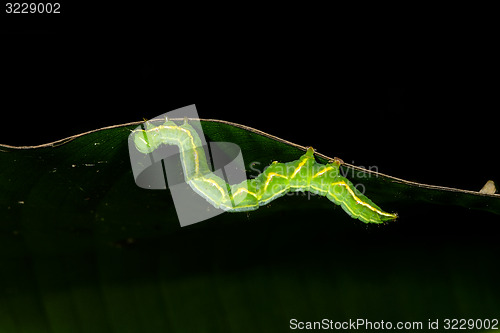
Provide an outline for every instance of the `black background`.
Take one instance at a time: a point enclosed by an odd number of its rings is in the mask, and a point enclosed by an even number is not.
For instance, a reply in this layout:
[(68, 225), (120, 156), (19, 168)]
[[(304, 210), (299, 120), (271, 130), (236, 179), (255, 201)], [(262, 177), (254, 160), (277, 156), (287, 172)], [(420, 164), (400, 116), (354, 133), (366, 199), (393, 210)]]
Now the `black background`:
[(37, 145), (105, 126), (149, 118), (189, 104), (196, 104), (200, 117), (220, 119), (242, 123), (299, 144), (312, 146), (322, 153), (357, 165), (376, 166), (380, 172), (419, 182), (477, 190), (490, 178), (498, 181), (497, 152), (498, 68), (494, 34), (488, 20), (473, 14), (466, 16), (449, 11), (414, 17), (404, 10), (398, 14), (381, 17), (355, 11), (294, 8), (272, 10), (268, 8), (254, 13), (246, 9), (200, 8), (184, 9), (146, 6), (96, 7), (62, 3), (62, 14), (2, 14), (2, 73), (1, 78), (2, 122), (1, 143), (13, 145)]

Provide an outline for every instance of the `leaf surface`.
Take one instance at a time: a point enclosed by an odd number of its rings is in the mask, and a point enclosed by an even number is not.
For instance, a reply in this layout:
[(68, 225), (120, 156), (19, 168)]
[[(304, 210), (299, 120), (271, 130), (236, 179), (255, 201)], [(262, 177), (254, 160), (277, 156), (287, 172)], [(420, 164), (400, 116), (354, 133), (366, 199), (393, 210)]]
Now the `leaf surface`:
[[(500, 288), (495, 274), (498, 255), (496, 229), (500, 212), (500, 196), (414, 183), (344, 164), (342, 170), (346, 177), (365, 190), (367, 196), (386, 210), (398, 212), (400, 218), (395, 222), (380, 226), (368, 226), (351, 218), (325, 198), (308, 194), (296, 194), (283, 197), (254, 212), (221, 215), (188, 227), (180, 228), (169, 190), (143, 190), (134, 183), (128, 152), (128, 136), (139, 122), (98, 130), (42, 146), (27, 148), (0, 146), (0, 332), (288, 332), (291, 319), (307, 321), (363, 319), (374, 321), (421, 321), (426, 329), (428, 319), (461, 318), (495, 318), (500, 312)], [(233, 142), (241, 147), (249, 176), (254, 176), (273, 161), (287, 162), (299, 158), (305, 148), (241, 125), (205, 119), (201, 124), (208, 141)], [(317, 161), (326, 162), (330, 157), (317, 153)]]

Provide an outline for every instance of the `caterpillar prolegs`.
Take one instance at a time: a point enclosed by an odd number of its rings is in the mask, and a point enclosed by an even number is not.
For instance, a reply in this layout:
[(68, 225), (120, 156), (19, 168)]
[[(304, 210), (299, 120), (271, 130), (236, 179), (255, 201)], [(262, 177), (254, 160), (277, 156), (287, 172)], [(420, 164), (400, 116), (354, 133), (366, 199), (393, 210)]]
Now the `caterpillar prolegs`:
[(169, 120), (157, 127), (147, 122), (146, 130), (139, 130), (134, 133), (134, 144), (141, 153), (147, 154), (152, 152), (162, 144), (179, 146), (180, 155), (185, 181), (191, 188), (215, 207), (230, 212), (241, 212), (254, 210), (290, 192), (297, 191), (306, 191), (324, 196), (334, 203), (341, 206), (351, 217), (356, 218), (366, 223), (381, 223), (397, 218), (396, 214), (385, 212), (364, 195), (346, 178), (341, 175), (339, 171), (340, 162), (334, 161), (325, 165), (315, 162), (314, 151), (311, 147), (298, 160), (285, 163), (274, 162), (255, 178), (245, 180), (238, 184), (230, 185), (210, 170), (200, 138), (194, 128), (188, 123), (187, 118), (181, 126)]

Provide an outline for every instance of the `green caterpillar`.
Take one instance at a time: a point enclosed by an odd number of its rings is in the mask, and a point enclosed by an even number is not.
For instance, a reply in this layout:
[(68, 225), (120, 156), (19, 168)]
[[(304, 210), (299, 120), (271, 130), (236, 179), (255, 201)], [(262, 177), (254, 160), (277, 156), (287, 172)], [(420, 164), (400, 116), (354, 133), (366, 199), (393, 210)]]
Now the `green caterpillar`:
[(134, 144), (141, 153), (147, 154), (152, 152), (162, 144), (171, 145), (177, 145), (179, 148), (185, 181), (191, 188), (215, 207), (230, 212), (240, 212), (254, 210), (292, 191), (306, 191), (325, 196), (334, 203), (341, 206), (351, 217), (356, 218), (366, 223), (380, 223), (396, 219), (398, 214), (388, 213), (384, 211), (365, 196), (347, 179), (339, 174), (340, 161), (334, 161), (325, 165), (317, 163), (314, 158), (314, 151), (311, 147), (298, 160), (286, 163), (274, 162), (255, 178), (243, 181), (239, 184), (230, 185), (210, 170), (200, 139), (195, 129), (186, 120), (179, 126), (173, 122), (168, 120), (162, 125), (155, 127), (148, 122), (145, 130), (137, 130), (134, 135)]

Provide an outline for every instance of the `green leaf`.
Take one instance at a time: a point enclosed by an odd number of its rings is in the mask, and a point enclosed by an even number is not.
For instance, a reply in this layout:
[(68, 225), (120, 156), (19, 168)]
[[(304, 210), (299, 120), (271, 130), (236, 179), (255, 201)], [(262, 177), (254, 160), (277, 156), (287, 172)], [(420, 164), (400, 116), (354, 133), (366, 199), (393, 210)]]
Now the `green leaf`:
[[(219, 215), (207, 221), (180, 228), (169, 190), (144, 190), (135, 185), (128, 154), (128, 136), (139, 122), (102, 129), (38, 147), (0, 147), (0, 332), (286, 332), (290, 330), (290, 320), (307, 321), (363, 319), (378, 322), (420, 321), (427, 330), (428, 320), (439, 320), (441, 329), (445, 318), (498, 318), (500, 299), (496, 262), (499, 255), (495, 230), (500, 215), (500, 196), (414, 183), (344, 164), (342, 170), (346, 177), (365, 188), (367, 196), (388, 211), (397, 211), (400, 217), (396, 222), (380, 226), (368, 226), (351, 218), (325, 198), (306, 194), (283, 197), (254, 212)], [(234, 142), (241, 147), (249, 176), (257, 176), (248, 163), (260, 170), (274, 160), (285, 162), (297, 159), (305, 148), (246, 127), (221, 121), (201, 121), (207, 140)], [(317, 153), (318, 161), (326, 162), (329, 157)]]

